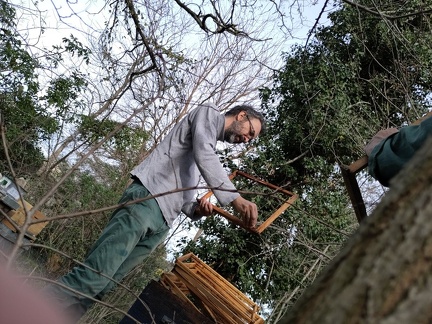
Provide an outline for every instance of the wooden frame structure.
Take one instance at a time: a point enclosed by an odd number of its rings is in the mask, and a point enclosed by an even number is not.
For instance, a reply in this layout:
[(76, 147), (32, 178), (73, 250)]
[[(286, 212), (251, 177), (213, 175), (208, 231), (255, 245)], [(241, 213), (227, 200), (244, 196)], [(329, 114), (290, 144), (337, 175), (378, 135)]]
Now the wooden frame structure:
[(368, 156), (364, 156), (350, 165), (340, 165), (340, 167), (344, 182), (355, 213), (357, 219), (359, 223), (367, 217), (367, 213), (363, 198), (356, 178), (356, 174), (367, 167), (368, 163)]
[(173, 293), (188, 303), (197, 310), (206, 315), (217, 323), (230, 324), (237, 324), (241, 323), (250, 324), (263, 324), (264, 320), (258, 315), (259, 306), (249, 299), (240, 291), (191, 252), (177, 259), (173, 270), (169, 273), (164, 273), (161, 278), (161, 283)]
[[(245, 227), (241, 219), (232, 214), (225, 210), (217, 206), (213, 205), (213, 210), (218, 214), (224, 217), (233, 223), (251, 232), (260, 234), (270, 225), (274, 222), (274, 220), (280, 216), (287, 208), (291, 206), (298, 197), (298, 195), (294, 193), (272, 184), (252, 176), (246, 173), (239, 170), (235, 170), (229, 177), (231, 181), (232, 180), (237, 177), (243, 177), (252, 181), (259, 185), (267, 187), (271, 189), (276, 193), (281, 193), (286, 196), (286, 200), (269, 216), (256, 228), (252, 229)], [(210, 198), (214, 192), (210, 191), (200, 199), (206, 199)]]
[[(19, 200), (17, 205), (21, 206), (16, 210), (11, 210), (7, 212), (7, 216), (8, 215), (12, 221), (14, 221), (16, 226), (21, 227), (25, 223), (27, 216), (26, 210), (30, 210), (33, 206), (25, 200), (23, 201)], [(37, 235), (47, 226), (48, 222), (42, 222), (34, 224), (29, 226), (25, 234), (31, 241), (35, 240)], [(37, 211), (32, 215), (32, 220), (49, 220), (41, 211)], [(0, 221), (13, 232), (17, 232), (16, 227), (8, 220), (5, 218)]]

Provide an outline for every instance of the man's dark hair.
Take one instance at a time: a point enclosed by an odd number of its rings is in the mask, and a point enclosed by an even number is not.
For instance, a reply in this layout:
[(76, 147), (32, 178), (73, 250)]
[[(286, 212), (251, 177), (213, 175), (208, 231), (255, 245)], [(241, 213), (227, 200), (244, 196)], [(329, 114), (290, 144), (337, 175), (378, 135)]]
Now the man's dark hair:
[(251, 118), (255, 118), (259, 120), (261, 124), (261, 130), (260, 135), (264, 134), (266, 129), (266, 125), (265, 120), (263, 114), (254, 109), (252, 106), (246, 105), (237, 105), (225, 113), (225, 116), (235, 116), (240, 113), (240, 112), (245, 111), (247, 115)]

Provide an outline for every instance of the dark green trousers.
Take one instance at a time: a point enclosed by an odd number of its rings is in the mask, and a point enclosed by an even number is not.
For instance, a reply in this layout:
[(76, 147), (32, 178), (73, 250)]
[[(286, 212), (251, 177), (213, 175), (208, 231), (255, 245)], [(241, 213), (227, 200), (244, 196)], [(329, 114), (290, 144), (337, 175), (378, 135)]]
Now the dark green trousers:
[[(80, 265), (76, 266), (66, 275), (60, 278), (59, 282), (83, 294), (100, 300), (109, 291), (116, 285), (110, 278), (119, 281), (146, 258), (167, 236), (169, 228), (155, 199), (150, 199), (145, 201), (129, 205), (116, 210), (99, 238), (93, 246), (84, 263), (97, 271), (94, 271)], [(92, 300), (68, 290), (56, 286), (63, 296), (61, 306), (66, 308), (74, 304), (80, 304), (83, 313), (93, 304)], [(151, 195), (148, 191), (137, 179), (126, 189), (119, 203), (124, 203)], [(101, 276), (99, 272), (109, 277)]]

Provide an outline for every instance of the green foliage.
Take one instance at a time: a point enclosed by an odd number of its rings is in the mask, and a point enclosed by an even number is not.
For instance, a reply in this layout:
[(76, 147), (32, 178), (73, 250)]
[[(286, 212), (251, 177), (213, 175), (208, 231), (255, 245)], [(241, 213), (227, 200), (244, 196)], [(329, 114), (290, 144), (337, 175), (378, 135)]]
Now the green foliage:
[(78, 99), (83, 87), (87, 86), (87, 83), (84, 77), (78, 71), (72, 71), (70, 76), (63, 75), (55, 79), (51, 80), (46, 90), (46, 95), (41, 97), (40, 99), (46, 100), (47, 105), (55, 108), (56, 119), (66, 122), (73, 122), (78, 120), (75, 116), (77, 109), (83, 107), (84, 103)]
[[(107, 177), (99, 180), (93, 175), (87, 172), (77, 172), (74, 177), (69, 177), (56, 193), (49, 203), (49, 207), (43, 210), (49, 216), (55, 216), (83, 211), (89, 211), (116, 204), (126, 183), (127, 179), (117, 180), (117, 176), (113, 176), (111, 179)], [(41, 242), (45, 242), (75, 259), (79, 260), (83, 260), (91, 246), (99, 236), (110, 216), (112, 212), (108, 211), (104, 213), (90, 214), (85, 216), (52, 222), (48, 225), (40, 235)], [(65, 259), (56, 264), (49, 270), (55, 276), (68, 271), (73, 262)], [(49, 183), (47, 178), (42, 186), (47, 186)], [(109, 168), (111, 167), (101, 165), (101, 169)], [(49, 252), (46, 258), (49, 258), (53, 255)]]
[[(77, 69), (73, 69), (59, 76), (48, 81), (45, 95), (39, 96), (43, 89), (40, 83), (39, 71), (43, 68), (53, 73), (64, 58), (64, 54), (75, 55), (88, 62), (89, 51), (73, 37), (63, 39), (64, 48), (54, 46), (54, 50), (45, 57), (48, 65), (30, 52), (28, 45), (24, 43), (24, 37), (16, 30), (14, 9), (7, 2), (1, 1), (0, 6), (0, 72), (0, 107), (5, 128), (5, 134), (7, 142), (7, 150), (13, 166), (18, 174), (30, 174), (39, 169), (44, 158), (40, 146), (42, 140), (50, 138), (59, 128), (62, 123), (74, 121), (76, 109), (83, 106), (83, 102), (79, 100), (80, 93), (87, 85), (85, 78)], [(6, 153), (2, 145), (0, 149), (1, 165), (2, 171), (9, 167), (6, 162)]]
[(138, 129), (124, 125), (112, 120), (106, 119), (100, 121), (91, 116), (81, 115), (80, 132), (84, 139), (91, 142), (95, 142), (105, 137), (111, 132), (116, 131), (114, 135), (105, 143), (105, 146), (117, 151), (118, 155), (124, 155), (126, 154), (130, 156), (130, 152), (137, 152), (148, 139), (148, 133), (142, 129)]
[[(431, 87), (431, 80), (428, 72), (423, 72), (430, 70), (430, 61), (428, 57), (431, 53), (430, 42), (430, 14), (422, 14), (424, 7), (432, 5), (430, 1), (413, 2), (409, 3), (412, 11), (419, 14), (405, 16), (408, 8), (382, 1), (376, 10), (388, 9), (392, 16), (397, 16), (403, 13), (404, 18), (389, 20), (363, 11), (359, 11), (350, 6), (344, 6), (342, 10), (333, 13), (329, 16), (335, 24), (321, 29), (317, 35), (320, 42), (331, 52), (338, 56), (345, 66), (354, 59), (358, 70), (356, 83), (361, 86), (362, 96), (363, 101), (368, 102), (371, 108), (375, 110), (376, 117), (384, 126), (389, 120), (399, 126), (402, 121), (411, 120), (425, 111), (429, 104), (424, 100)], [(364, 1), (364, 6), (375, 6), (372, 2)]]
[[(24, 173), (32, 172), (39, 167), (43, 158), (42, 152), (38, 147), (38, 138), (39, 134), (48, 132), (54, 121), (46, 116), (37, 101), (37, 93), (39, 85), (37, 81), (36, 69), (39, 65), (38, 61), (32, 58), (25, 49), (18, 35), (14, 30), (14, 10), (5, 2), (1, 2), (0, 7), (1, 24), (0, 33), (0, 77), (0, 107), (2, 122), (5, 127), (5, 134), (8, 153), (13, 167)], [(1, 144), (0, 151), (1, 169), (5, 170), (9, 169), (4, 148)]]
[[(287, 180), (287, 173), (292, 184), (309, 183), (312, 179), (329, 177), (333, 172), (333, 166), (337, 163), (349, 163), (363, 154), (361, 149), (363, 142), (382, 127), (398, 126), (416, 119), (430, 107), (428, 96), (432, 87), (432, 80), (430, 76), (430, 50), (431, 37), (429, 24), (412, 23), (413, 17), (391, 22), (345, 4), (341, 9), (330, 14), (331, 24), (318, 30), (314, 41), (305, 47), (295, 46), (290, 53), (285, 55), (285, 67), (275, 75), (274, 87), (261, 90), (263, 103), (269, 123), (269, 132), (260, 141), (264, 161), (272, 161), (274, 174), (270, 179), (279, 184)], [(275, 167), (276, 158), (280, 161), (290, 161), (288, 165)], [(429, 17), (421, 14), (416, 19), (426, 22)]]
[(76, 55), (81, 58), (82, 58), (84, 62), (88, 64), (89, 62), (89, 56), (91, 53), (90, 49), (89, 49), (85, 46), (75, 37), (71, 34), (69, 38), (64, 37), (62, 40), (64, 45), (65, 51), (69, 53), (73, 56)]
[[(82, 73), (78, 68), (69, 68), (67, 72), (61, 72), (58, 76), (51, 78), (45, 88), (45, 94), (38, 99), (45, 103), (45, 107), (48, 111), (52, 111), (53, 118), (60, 124), (65, 123), (76, 124), (80, 122), (79, 114), (86, 106), (85, 102), (81, 99), (82, 93), (87, 87), (88, 83), (86, 74)], [(72, 35), (68, 38), (62, 38), (63, 46), (54, 45), (47, 55), (46, 59), (47, 65), (43, 67), (50, 70), (61, 68), (60, 64), (69, 58), (75, 57), (88, 65), (91, 51), (80, 42)]]

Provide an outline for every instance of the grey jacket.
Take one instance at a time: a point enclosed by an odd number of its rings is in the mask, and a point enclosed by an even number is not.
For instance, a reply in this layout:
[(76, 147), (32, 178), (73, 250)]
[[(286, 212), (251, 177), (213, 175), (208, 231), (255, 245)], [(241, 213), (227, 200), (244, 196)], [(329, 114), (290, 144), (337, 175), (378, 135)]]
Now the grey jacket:
[[(197, 108), (184, 117), (172, 130), (146, 159), (133, 169), (131, 174), (137, 177), (153, 196), (181, 189), (199, 186), (199, 179), (200, 173), (207, 184), (212, 188), (219, 188), (225, 190), (213, 190), (216, 197), (222, 206), (227, 205), (240, 196), (223, 168), (215, 151), (217, 140), (223, 141), (224, 135), (225, 118), (215, 105), (208, 103)], [(159, 206), (170, 228), (181, 211), (193, 219), (196, 205), (196, 190), (190, 190), (174, 192), (156, 197)]]

